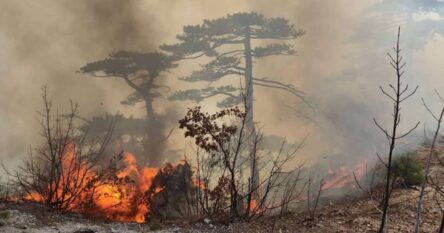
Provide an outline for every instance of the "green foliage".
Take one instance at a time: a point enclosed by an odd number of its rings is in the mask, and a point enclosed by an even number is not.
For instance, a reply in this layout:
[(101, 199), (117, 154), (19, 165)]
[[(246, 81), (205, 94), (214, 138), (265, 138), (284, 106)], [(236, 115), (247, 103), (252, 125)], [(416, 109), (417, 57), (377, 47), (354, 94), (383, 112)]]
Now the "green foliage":
[(401, 178), (406, 186), (410, 186), (417, 185), (421, 184), (424, 180), (423, 170), (423, 166), (420, 159), (416, 154), (411, 152), (406, 153), (401, 155), (395, 158), (392, 165), (392, 170), (395, 177)]

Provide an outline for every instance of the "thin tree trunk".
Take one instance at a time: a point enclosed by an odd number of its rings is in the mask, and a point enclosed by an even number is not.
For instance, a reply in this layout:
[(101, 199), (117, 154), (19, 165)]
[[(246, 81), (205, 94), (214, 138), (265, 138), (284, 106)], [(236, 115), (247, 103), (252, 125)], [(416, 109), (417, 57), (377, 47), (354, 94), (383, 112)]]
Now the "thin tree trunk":
[(389, 202), (392, 190), (390, 187), (393, 182), (391, 178), (392, 166), (392, 160), (396, 141), (407, 136), (415, 129), (416, 129), (420, 122), (403, 134), (397, 135), (397, 128), (400, 123), (401, 118), (400, 111), (400, 104), (404, 101), (409, 98), (417, 92), (418, 85), (414, 90), (407, 94), (408, 85), (402, 85), (401, 78), (403, 75), (404, 71), (402, 70), (405, 64), (401, 55), (400, 42), (400, 28), (399, 26), (398, 31), (396, 47), (394, 47), (396, 57), (394, 57), (388, 53), (391, 61), (390, 63), (396, 71), (396, 85), (389, 85), (394, 92), (395, 96), (391, 95), (381, 87), (380, 88), (383, 94), (387, 96), (394, 102), (393, 119), (393, 124), (391, 134), (387, 130), (380, 126), (374, 118), (375, 123), (382, 131), (386, 136), (389, 141), (389, 145), (390, 147), (388, 157), (387, 170), (386, 181), (383, 204), (383, 212), (379, 232), (380, 233), (384, 232), (385, 227), (388, 223), (388, 216)]
[(247, 25), (246, 28), (244, 44), (245, 62), (245, 72), (246, 106), (247, 110), (246, 115), (246, 124), (247, 132), (251, 132), (250, 137), (254, 139), (251, 142), (250, 160), (251, 178), (251, 182), (250, 191), (253, 190), (256, 194), (259, 184), (259, 172), (257, 168), (258, 161), (257, 156), (253, 156), (256, 152), (257, 148), (254, 142), (257, 133), (255, 129), (253, 113), (253, 100), (254, 102), (253, 93), (252, 54), (251, 53), (251, 30), (249, 25)]
[(387, 171), (384, 199), (383, 213), (380, 226), (379, 233), (383, 233), (387, 221), (388, 209), (389, 208), (390, 190), (392, 161), (393, 153), (395, 146), (397, 134), (397, 127), (399, 123), (398, 121), (399, 117), (399, 113), (401, 98), (400, 100), (401, 92), (401, 77), (400, 68), (401, 70), (399, 59), (399, 53), (400, 49), (399, 47), (400, 27), (398, 30), (398, 34), (396, 52), (397, 59), (395, 64), (396, 68), (397, 81), (396, 88), (396, 97), (394, 109), (393, 127), (390, 142), (390, 146), (388, 158)]
[(162, 137), (162, 132), (163, 130), (161, 126), (156, 124), (157, 120), (157, 116), (155, 115), (154, 110), (152, 106), (152, 99), (147, 98), (145, 99), (146, 117), (146, 137), (143, 142), (145, 163), (151, 166), (156, 167), (160, 166), (160, 159), (162, 155), (162, 146), (160, 141)]
[(425, 172), (424, 177), (424, 179), (421, 186), (420, 194), (417, 207), (416, 220), (415, 233), (419, 233), (421, 217), (423, 199), (425, 188), (430, 170), (431, 159), (434, 151), (436, 141), (439, 134), (440, 127), (444, 112), (444, 107), (440, 113), (440, 117), (437, 119), (438, 123), (430, 149), (430, 151), (427, 160)]

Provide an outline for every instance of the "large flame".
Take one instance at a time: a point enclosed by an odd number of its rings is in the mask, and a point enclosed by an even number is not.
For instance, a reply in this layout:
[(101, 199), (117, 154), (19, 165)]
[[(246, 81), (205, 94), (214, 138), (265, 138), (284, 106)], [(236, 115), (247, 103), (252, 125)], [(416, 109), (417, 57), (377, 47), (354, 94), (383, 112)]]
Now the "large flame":
[[(85, 210), (81, 208), (85, 202), (90, 200), (93, 206), (94, 214), (98, 214), (111, 220), (142, 223), (149, 212), (149, 202), (146, 196), (154, 178), (159, 171), (159, 168), (145, 167), (140, 168), (137, 164), (135, 156), (128, 152), (123, 152), (121, 162), (123, 163), (114, 175), (120, 182), (114, 182), (106, 178), (101, 179), (97, 173), (91, 169), (88, 169), (88, 164), (78, 164), (76, 156), (75, 146), (71, 143), (67, 148), (62, 160), (62, 173), (61, 178), (56, 187), (59, 200), (66, 188), (76, 190), (83, 190), (74, 201), (70, 202), (66, 209), (73, 212), (81, 212)], [(32, 192), (24, 196), (25, 199), (38, 202), (44, 202), (44, 198), (38, 192)], [(62, 201), (68, 200), (72, 196), (64, 194)], [(96, 180), (91, 188), (87, 187), (90, 180)], [(156, 193), (162, 189), (158, 189), (153, 192)], [(74, 169), (73, 166), (81, 166)], [(50, 186), (55, 184), (47, 184)], [(82, 178), (82, 181), (77, 181)], [(71, 177), (74, 175), (78, 177)]]
[(150, 187), (153, 179), (158, 172), (159, 168), (144, 167), (139, 169), (135, 156), (128, 152), (124, 152), (123, 157), (124, 166), (116, 174), (117, 178), (122, 179), (130, 179), (135, 182), (127, 182), (119, 184), (102, 184), (98, 186), (97, 192), (95, 200), (95, 204), (106, 213), (108, 218), (120, 221), (127, 221), (144, 222), (145, 218), (149, 211), (149, 204), (145, 196), (146, 193)]

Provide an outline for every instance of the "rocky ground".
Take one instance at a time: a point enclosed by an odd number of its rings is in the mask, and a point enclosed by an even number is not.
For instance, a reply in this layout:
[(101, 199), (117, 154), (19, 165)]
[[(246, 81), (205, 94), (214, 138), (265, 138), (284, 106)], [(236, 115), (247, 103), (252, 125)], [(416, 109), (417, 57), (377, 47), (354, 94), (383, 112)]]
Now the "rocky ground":
[[(52, 212), (47, 210), (40, 205), (31, 203), (1, 203), (0, 208), (0, 232), (17, 233), (113, 233), (154, 232), (206, 232), (211, 233), (234, 232), (238, 233), (245, 232), (333, 232), (376, 232), (379, 224), (380, 213), (375, 208), (371, 201), (364, 199), (335, 204), (328, 204), (321, 208), (315, 219), (308, 219), (305, 214), (289, 214), (280, 217), (268, 218), (246, 222), (238, 222), (227, 225), (214, 223), (208, 219), (196, 222), (192, 224), (183, 222), (177, 223), (160, 224), (154, 228), (161, 228), (154, 230), (152, 225), (148, 224), (122, 223), (107, 222), (87, 219), (77, 215)], [(390, 232), (414, 232), (416, 200), (419, 191), (414, 189), (402, 189), (395, 192), (393, 196), (390, 219)], [(433, 199), (433, 192), (429, 191), (425, 200), (424, 219), (421, 232), (437, 232), (443, 214)]]
[[(318, 211), (315, 218), (308, 218), (306, 213), (291, 213), (278, 217), (271, 217), (228, 224), (216, 223), (209, 219), (204, 219), (192, 222), (186, 221), (165, 223), (147, 224), (125, 223), (108, 222), (99, 220), (88, 219), (76, 214), (69, 214), (50, 211), (39, 204), (33, 203), (26, 203), (0, 202), (0, 232), (11, 233), (125, 233), (148, 232), (175, 232), (218, 233), (231, 232), (235, 233), (272, 232), (280, 233), (291, 232), (313, 233), (318, 232), (348, 232), (352, 233), (365, 232), (376, 232), (379, 225), (381, 214), (375, 207), (375, 203), (364, 195), (356, 187), (355, 192), (350, 194), (353, 198), (347, 198), (335, 203), (326, 203)], [(389, 232), (414, 232), (416, 207), (419, 190), (418, 186), (409, 188), (398, 188), (392, 193), (389, 223)], [(432, 189), (428, 186), (424, 202), (423, 221), (420, 232), (437, 232), (440, 224), (443, 213), (437, 203), (444, 203), (443, 199), (436, 196)], [(443, 166), (434, 166), (432, 170), (434, 174), (444, 174)], [(418, 153), (427, 154), (426, 150)]]

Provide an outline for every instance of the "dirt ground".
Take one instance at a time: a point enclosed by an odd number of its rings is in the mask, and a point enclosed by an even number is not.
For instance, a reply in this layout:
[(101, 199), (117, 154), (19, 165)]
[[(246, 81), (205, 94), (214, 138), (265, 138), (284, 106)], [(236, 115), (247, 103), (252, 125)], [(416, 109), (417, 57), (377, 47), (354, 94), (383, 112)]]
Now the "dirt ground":
[[(228, 224), (215, 223), (210, 219), (202, 219), (191, 222), (183, 220), (166, 223), (164, 222), (153, 224), (120, 223), (89, 219), (76, 214), (70, 214), (51, 211), (39, 204), (33, 203), (24, 203), (0, 202), (0, 232), (11, 233), (122, 233), (153, 232), (164, 233), (169, 232), (186, 233), (190, 232), (203, 233), (223, 233), (227, 232), (240, 233), (257, 233), (274, 232), (278, 233), (295, 232), (307, 233), (324, 232), (328, 233), (343, 232), (357, 233), (362, 232), (377, 232), (379, 225), (381, 214), (373, 201), (365, 196), (357, 187), (354, 193), (349, 193), (350, 198), (346, 197), (335, 203), (326, 203), (317, 211), (315, 219), (309, 219), (307, 213), (289, 213), (284, 216), (263, 218), (249, 221), (236, 222)], [(414, 232), (416, 207), (419, 193), (419, 187), (395, 189), (392, 195), (389, 216), (389, 232)], [(423, 219), (420, 232), (438, 232), (443, 213), (438, 203), (444, 203), (443, 199), (437, 197), (432, 189), (428, 186), (424, 202)], [(434, 166), (431, 173), (444, 174), (444, 168), (440, 166)], [(423, 155), (427, 154), (427, 149), (417, 151)], [(444, 151), (444, 147), (439, 149)]]
[[(239, 222), (228, 224), (217, 224), (208, 219), (191, 223), (182, 222), (170, 223), (162, 223), (154, 228), (161, 228), (154, 231), (152, 224), (118, 223), (87, 219), (75, 214), (66, 214), (49, 211), (39, 204), (29, 203), (0, 203), (0, 232), (21, 233), (90, 233), (94, 232), (99, 233), (168, 232), (212, 232), (216, 233), (229, 232), (275, 232), (279, 233), (290, 232), (377, 232), (381, 215), (369, 199), (363, 198), (359, 200), (349, 200), (345, 203), (327, 204), (320, 209), (315, 219), (308, 219), (305, 214), (289, 214), (279, 217), (267, 218), (246, 222)], [(390, 215), (389, 232), (414, 232), (416, 202), (419, 191), (415, 189), (402, 189), (394, 191)], [(443, 214), (433, 198), (433, 193), (429, 188), (425, 202), (423, 217), (422, 232), (437, 232)]]

